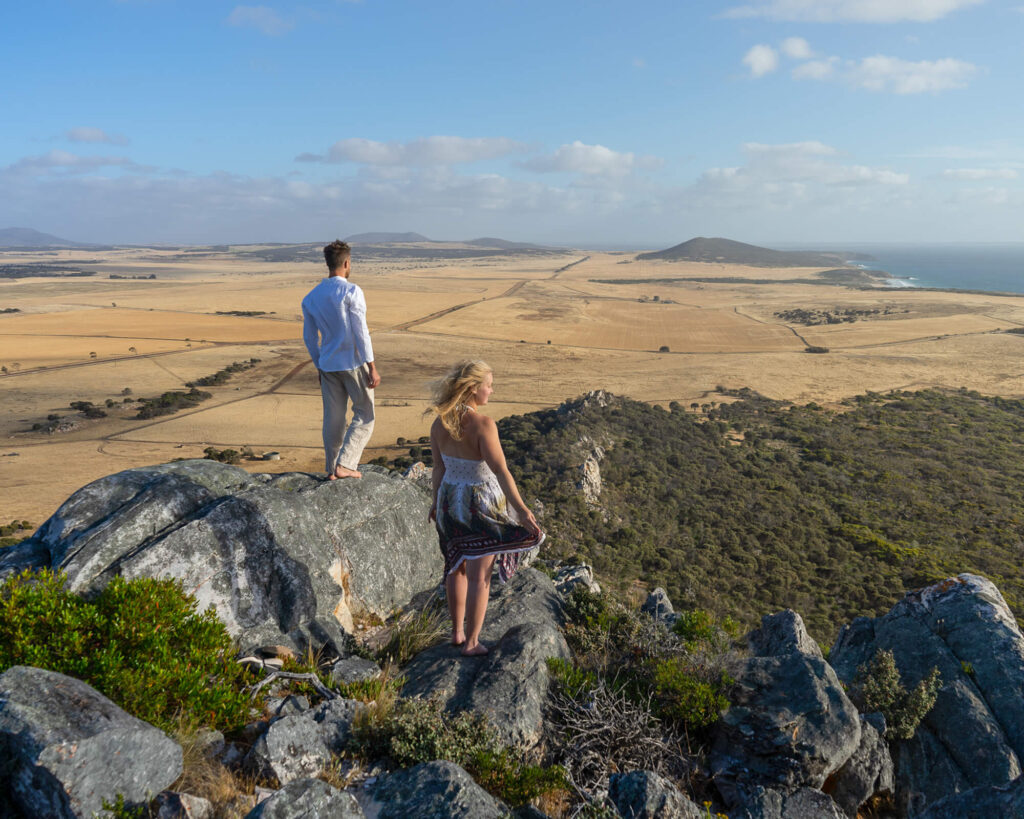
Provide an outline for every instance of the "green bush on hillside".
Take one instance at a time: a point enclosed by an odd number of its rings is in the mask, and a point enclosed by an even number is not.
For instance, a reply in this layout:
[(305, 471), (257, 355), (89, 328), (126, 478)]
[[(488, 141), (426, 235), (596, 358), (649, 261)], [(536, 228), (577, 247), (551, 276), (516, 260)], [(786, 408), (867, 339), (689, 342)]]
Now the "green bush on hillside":
[(15, 665), (33, 666), (59, 672), (87, 682), (134, 716), (170, 732), (182, 723), (228, 730), (244, 725), (249, 711), (243, 670), (233, 659), (235, 649), (228, 632), (212, 611), (197, 612), (196, 601), (175, 581), (143, 578), (127, 581), (117, 576), (92, 601), (66, 591), (64, 575), (46, 570), (35, 575), (27, 571), (0, 584), (0, 671)]
[(549, 791), (566, 789), (567, 785), (563, 770), (557, 766), (544, 767), (529, 763), (519, 751), (502, 745), (483, 715), (467, 711), (449, 715), (437, 700), (400, 699), (390, 708), (365, 715), (354, 723), (350, 748), (365, 759), (389, 758), (401, 768), (435, 760), (448, 760), (463, 767), (482, 787), (512, 806), (522, 805)]

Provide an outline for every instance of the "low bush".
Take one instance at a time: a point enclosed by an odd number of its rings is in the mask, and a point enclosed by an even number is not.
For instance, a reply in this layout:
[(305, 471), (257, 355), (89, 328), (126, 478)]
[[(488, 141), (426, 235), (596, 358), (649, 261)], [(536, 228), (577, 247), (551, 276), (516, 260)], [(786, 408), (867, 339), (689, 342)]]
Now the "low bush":
[(242, 459), (242, 453), (236, 450), (228, 448), (219, 450), (212, 446), (204, 448), (204, 459), (208, 459), (223, 463), (232, 464), (238, 464)]
[(349, 749), (366, 760), (387, 758), (403, 768), (435, 760), (448, 760), (463, 767), (485, 789), (512, 806), (522, 805), (547, 792), (566, 788), (564, 771), (557, 766), (547, 768), (532, 764), (516, 749), (503, 746), (483, 716), (472, 712), (448, 713), (437, 700), (401, 699), (383, 708), (365, 710), (355, 721)]
[(912, 691), (907, 691), (903, 684), (892, 651), (879, 650), (868, 664), (859, 668), (852, 695), (854, 702), (862, 712), (882, 712), (886, 721), (886, 738), (907, 740), (913, 737), (920, 722), (934, 706), (941, 683), (941, 676), (936, 666)]
[(227, 731), (245, 724), (249, 714), (245, 672), (233, 659), (235, 648), (225, 628), (212, 611), (198, 612), (195, 598), (185, 593), (178, 582), (143, 578), (127, 581), (117, 576), (93, 600), (87, 600), (66, 590), (64, 575), (46, 570), (36, 575), (26, 572), (7, 579), (0, 587), (0, 671), (15, 665), (28, 665), (63, 673), (87, 682), (130, 713), (168, 732), (185, 724), (205, 725)]

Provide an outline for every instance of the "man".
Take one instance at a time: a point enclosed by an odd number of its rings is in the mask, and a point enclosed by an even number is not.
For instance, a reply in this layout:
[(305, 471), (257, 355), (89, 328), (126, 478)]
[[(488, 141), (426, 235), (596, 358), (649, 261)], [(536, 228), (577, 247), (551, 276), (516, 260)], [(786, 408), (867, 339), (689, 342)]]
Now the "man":
[[(366, 320), (366, 302), (361, 288), (349, 282), (351, 263), (351, 249), (347, 243), (336, 240), (323, 249), (329, 275), (309, 292), (302, 301), (304, 321), (303, 338), (310, 356), (318, 371), (323, 403), (323, 441), (325, 450), (327, 475), (330, 480), (363, 477), (357, 469), (362, 452), (369, 440), (374, 426), (374, 402), (372, 390), (380, 384), (381, 379), (376, 367)], [(347, 401), (352, 403), (352, 421), (345, 429)]]

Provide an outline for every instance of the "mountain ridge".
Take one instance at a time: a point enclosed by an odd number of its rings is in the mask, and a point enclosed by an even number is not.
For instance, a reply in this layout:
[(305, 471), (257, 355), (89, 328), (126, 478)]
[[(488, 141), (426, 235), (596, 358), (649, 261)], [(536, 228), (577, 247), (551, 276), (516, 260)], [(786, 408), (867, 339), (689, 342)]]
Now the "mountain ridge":
[(55, 247), (80, 248), (94, 246), (90, 243), (70, 241), (50, 234), (41, 232), (31, 228), (17, 227), (0, 229), (0, 247)]
[(825, 266), (829, 267), (846, 266), (846, 255), (841, 253), (806, 251), (780, 251), (723, 238), (696, 237), (682, 243), (660, 251), (638, 254), (637, 260), (691, 261), (711, 263), (739, 264), (764, 267), (810, 267)]

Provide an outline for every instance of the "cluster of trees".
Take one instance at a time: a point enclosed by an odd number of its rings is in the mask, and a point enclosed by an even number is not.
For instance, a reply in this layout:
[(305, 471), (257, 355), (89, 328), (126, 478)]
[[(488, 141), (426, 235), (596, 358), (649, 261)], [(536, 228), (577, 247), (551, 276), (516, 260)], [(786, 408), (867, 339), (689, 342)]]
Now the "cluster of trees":
[(193, 382), (189, 382), (185, 385), (194, 388), (198, 386), (206, 387), (209, 386), (219, 386), (228, 382), (231, 378), (233, 374), (254, 368), (262, 360), (257, 358), (250, 358), (248, 361), (234, 362), (223, 369), (211, 375), (200, 378)]
[(775, 312), (774, 316), (786, 322), (808, 326), (814, 326), (828, 324), (851, 323), (858, 319), (878, 315), (889, 315), (896, 312), (909, 313), (909, 309), (898, 310), (889, 307), (881, 308), (843, 308), (837, 307), (830, 311), (826, 310), (797, 308)]
[(211, 393), (191, 387), (187, 392), (181, 391), (168, 391), (155, 398), (145, 398), (139, 399), (140, 407), (136, 415), (137, 419), (147, 419), (175, 413), (180, 410), (193, 408), (203, 401), (212, 397)]
[[(741, 400), (695, 415), (674, 402), (669, 410), (613, 396), (607, 404), (579, 399), (558, 409), (505, 418), (498, 423), (512, 470), (527, 501), (541, 500), (550, 556), (587, 558), (603, 577), (665, 587), (677, 606), (702, 608), (753, 625), (766, 612), (790, 607), (800, 611), (817, 639), (830, 642), (839, 626), (858, 615), (880, 615), (908, 590), (966, 570), (992, 578), (1018, 616), (1024, 616), (1024, 462), (1019, 453), (1024, 435), (1024, 402), (965, 392), (930, 391), (859, 396), (838, 413), (812, 404), (794, 408), (743, 389), (732, 393)], [(577, 487), (580, 466), (589, 451), (580, 440), (593, 441), (606, 451), (600, 465), (603, 487), (598, 506), (588, 505)]]

